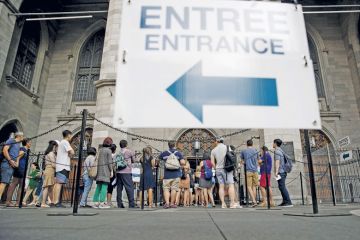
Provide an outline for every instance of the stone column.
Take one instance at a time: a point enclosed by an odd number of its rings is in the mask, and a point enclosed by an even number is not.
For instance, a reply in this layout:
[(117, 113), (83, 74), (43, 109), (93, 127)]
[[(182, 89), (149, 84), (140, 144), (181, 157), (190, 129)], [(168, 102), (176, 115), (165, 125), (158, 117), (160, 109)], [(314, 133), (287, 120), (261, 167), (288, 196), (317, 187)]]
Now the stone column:
[[(112, 124), (114, 110), (115, 90), (115, 86), (117, 74), (118, 55), (120, 28), (121, 20), (122, 0), (110, 0), (109, 5), (103, 52), (100, 76), (99, 80), (95, 83), (97, 90), (96, 117), (107, 123)], [(94, 121), (93, 144), (96, 148), (101, 143), (106, 136), (111, 136), (118, 146), (119, 139), (125, 137), (107, 127), (100, 124)]]

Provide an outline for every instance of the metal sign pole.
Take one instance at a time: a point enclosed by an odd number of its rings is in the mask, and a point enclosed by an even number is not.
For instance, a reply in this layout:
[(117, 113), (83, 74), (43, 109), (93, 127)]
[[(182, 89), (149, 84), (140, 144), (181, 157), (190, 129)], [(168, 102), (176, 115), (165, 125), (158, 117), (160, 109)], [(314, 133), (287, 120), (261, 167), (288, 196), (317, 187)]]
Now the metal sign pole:
[(314, 171), (313, 166), (312, 157), (309, 139), (309, 135), (308, 130), (304, 130), (305, 146), (307, 154), (308, 164), (309, 175), (311, 192), (312, 197), (313, 213), (313, 214), (317, 214), (319, 213), (318, 206), (315, 181), (314, 175)]

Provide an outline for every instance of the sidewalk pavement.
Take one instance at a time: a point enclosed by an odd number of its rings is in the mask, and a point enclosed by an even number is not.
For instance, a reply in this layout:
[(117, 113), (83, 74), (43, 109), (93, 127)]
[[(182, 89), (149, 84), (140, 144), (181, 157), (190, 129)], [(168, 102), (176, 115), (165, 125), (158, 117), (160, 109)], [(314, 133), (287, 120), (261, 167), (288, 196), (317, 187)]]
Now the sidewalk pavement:
[(346, 205), (334, 207), (330, 205), (321, 205), (320, 214), (355, 214), (350, 216), (324, 217), (296, 217), (283, 215), (290, 213), (312, 213), (312, 206), (297, 206), (293, 208), (278, 210), (258, 210), (250, 208), (238, 209), (222, 209), (188, 208), (148, 210), (143, 211), (139, 210), (111, 209), (102, 210), (94, 209), (79, 209), (79, 213), (99, 213), (95, 216), (48, 216), (49, 213), (71, 213), (73, 209), (39, 209), (31, 208), (25, 209), (4, 208), (0, 209), (0, 239), (12, 240), (23, 239), (30, 240), (34, 239), (59, 240), (69, 239), (86, 240), (98, 239), (105, 240), (117, 239), (125, 240), (129, 239), (136, 240), (144, 239), (149, 240), (185, 240), (189, 239), (202, 240), (208, 240), (213, 239), (218, 240), (251, 240), (270, 239), (279, 240), (283, 239), (290, 240), (304, 240), (359, 239), (360, 233), (360, 205)]

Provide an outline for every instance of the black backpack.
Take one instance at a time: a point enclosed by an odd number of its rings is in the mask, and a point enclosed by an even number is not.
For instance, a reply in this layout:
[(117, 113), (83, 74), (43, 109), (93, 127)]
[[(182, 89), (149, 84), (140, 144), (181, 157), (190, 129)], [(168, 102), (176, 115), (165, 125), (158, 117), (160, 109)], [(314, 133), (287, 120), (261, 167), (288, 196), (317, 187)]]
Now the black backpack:
[(234, 151), (230, 150), (230, 146), (227, 146), (227, 152), (225, 156), (225, 163), (224, 168), (226, 172), (231, 172), (235, 170), (235, 166), (237, 161), (236, 154)]

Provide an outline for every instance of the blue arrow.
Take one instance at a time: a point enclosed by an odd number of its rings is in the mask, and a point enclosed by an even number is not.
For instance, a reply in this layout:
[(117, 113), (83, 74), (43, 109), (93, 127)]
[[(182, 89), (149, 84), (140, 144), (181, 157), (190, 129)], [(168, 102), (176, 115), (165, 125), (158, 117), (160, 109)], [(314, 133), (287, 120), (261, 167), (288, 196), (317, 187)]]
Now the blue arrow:
[(276, 79), (272, 78), (260, 78), (238, 77), (208, 77), (202, 75), (202, 63), (200, 61), (187, 71), (170, 86), (167, 89), (168, 94), (169, 93), (189, 111), (201, 122), (203, 122), (203, 105), (243, 105), (266, 106), (278, 106)]

